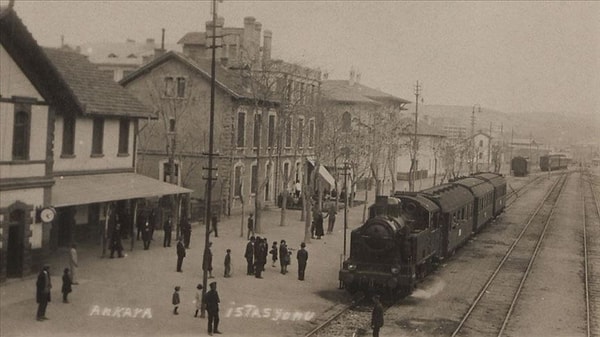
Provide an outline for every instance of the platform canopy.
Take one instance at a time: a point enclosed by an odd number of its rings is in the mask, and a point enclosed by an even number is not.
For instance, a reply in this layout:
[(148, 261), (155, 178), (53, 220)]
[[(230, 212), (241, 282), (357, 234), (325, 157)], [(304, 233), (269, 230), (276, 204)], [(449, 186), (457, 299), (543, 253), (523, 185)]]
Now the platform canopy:
[(51, 202), (54, 207), (59, 207), (124, 200), (139, 198), (144, 198), (177, 194), (185, 194), (193, 192), (192, 190), (175, 185), (167, 183), (145, 176), (133, 173), (111, 173), (109, 174), (79, 175), (71, 176), (55, 177), (55, 184), (52, 188), (52, 200)]

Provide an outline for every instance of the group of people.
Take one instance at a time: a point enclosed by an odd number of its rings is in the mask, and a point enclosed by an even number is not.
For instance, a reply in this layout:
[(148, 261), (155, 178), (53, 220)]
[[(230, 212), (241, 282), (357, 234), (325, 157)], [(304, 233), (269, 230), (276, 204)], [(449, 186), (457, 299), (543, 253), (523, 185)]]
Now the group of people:
[[(268, 255), (271, 254), (272, 267), (274, 267), (279, 259), (280, 265), (280, 274), (287, 274), (287, 266), (291, 264), (292, 249), (288, 248), (287, 244), (285, 240), (281, 240), (278, 247), (277, 241), (273, 241), (270, 251), (269, 249), (268, 240), (259, 236), (251, 236), (246, 245), (244, 256), (247, 263), (247, 275), (253, 275), (257, 278), (262, 278), (262, 273), (265, 269), (267, 263)], [(298, 279), (303, 281), (308, 258), (308, 253), (305, 248), (307, 246), (302, 242), (296, 256), (298, 263)]]
[[(194, 302), (196, 303), (194, 317), (198, 317), (198, 313), (201, 311), (203, 305), (208, 315), (208, 335), (221, 334), (218, 328), (219, 322), (219, 307), (220, 299), (217, 290), (217, 282), (212, 282), (209, 284), (210, 290), (202, 297), (202, 290), (203, 288), (202, 284), (198, 284), (196, 288), (197, 289)], [(173, 312), (174, 315), (178, 315), (179, 304), (181, 303), (179, 292), (182, 288), (179, 286), (175, 286), (174, 292), (172, 296)]]

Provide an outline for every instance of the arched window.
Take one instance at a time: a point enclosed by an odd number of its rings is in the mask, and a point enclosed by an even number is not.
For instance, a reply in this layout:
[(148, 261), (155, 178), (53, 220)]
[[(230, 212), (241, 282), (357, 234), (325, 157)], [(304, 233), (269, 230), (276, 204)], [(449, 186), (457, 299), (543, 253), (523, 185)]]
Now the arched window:
[(349, 112), (347, 111), (345, 111), (342, 116), (342, 131), (343, 131), (347, 132), (351, 130), (351, 116)]
[(20, 160), (29, 160), (30, 134), (30, 122), (31, 106), (26, 104), (16, 104), (15, 109), (13, 135), (13, 146), (12, 151), (13, 159)]

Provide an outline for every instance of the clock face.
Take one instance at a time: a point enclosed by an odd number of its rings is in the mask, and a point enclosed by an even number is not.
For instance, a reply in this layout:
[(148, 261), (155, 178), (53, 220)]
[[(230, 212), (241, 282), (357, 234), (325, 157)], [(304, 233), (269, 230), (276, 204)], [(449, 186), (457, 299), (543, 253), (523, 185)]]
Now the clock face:
[(45, 208), (41, 211), (40, 216), (43, 222), (50, 222), (54, 219), (55, 215), (55, 211), (51, 208)]

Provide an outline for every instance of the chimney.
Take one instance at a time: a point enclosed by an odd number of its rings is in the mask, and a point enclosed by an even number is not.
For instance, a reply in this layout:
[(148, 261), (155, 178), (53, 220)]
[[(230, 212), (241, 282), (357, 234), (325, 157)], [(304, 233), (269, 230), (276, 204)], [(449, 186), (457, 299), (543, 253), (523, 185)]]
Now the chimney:
[(355, 83), (356, 82), (358, 84), (360, 84), (361, 78), (361, 74), (359, 70), (357, 70), (356, 77)]
[(259, 22), (255, 22), (254, 28), (255, 28), (253, 40), (253, 45), (254, 51), (253, 58), (257, 64), (261, 64), (261, 38), (262, 24)]
[(352, 66), (350, 72), (349, 85), (352, 86), (353, 86), (355, 82), (355, 71), (353, 67)]
[(164, 53), (165, 47), (165, 28), (162, 28), (161, 45), (161, 49)]
[(255, 29), (254, 25), (256, 21), (254, 17), (244, 17), (244, 30), (242, 38), (242, 48), (243, 52), (242, 56), (249, 57), (254, 57), (253, 44), (253, 38), (255, 33)]
[(270, 61), (271, 57), (271, 49), (272, 33), (269, 29), (264, 31), (263, 40), (263, 63), (267, 63)]

